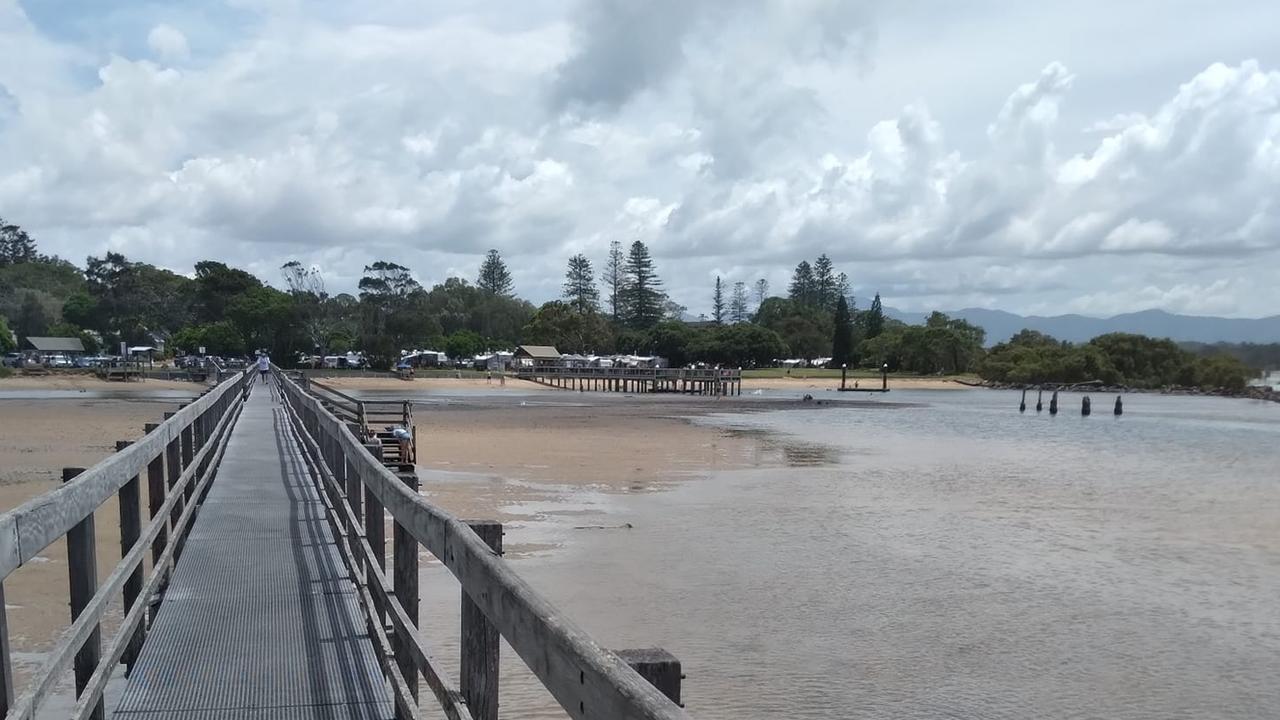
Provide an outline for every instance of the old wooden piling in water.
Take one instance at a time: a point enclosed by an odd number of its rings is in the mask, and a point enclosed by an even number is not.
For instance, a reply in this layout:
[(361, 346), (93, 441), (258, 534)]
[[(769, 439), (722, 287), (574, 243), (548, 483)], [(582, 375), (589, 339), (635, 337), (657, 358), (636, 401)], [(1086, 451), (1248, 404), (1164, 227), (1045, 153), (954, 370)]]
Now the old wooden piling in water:
[(1114, 409), (1114, 416), (1121, 416), (1123, 413), (1123, 407), (1122, 396), (1117, 395), (1115, 402)]
[(1058, 411), (1058, 392), (1056, 389), (1051, 397), (1049, 408), (1050, 415), (1056, 415)]
[(1089, 396), (1084, 396), (1082, 400), (1081, 412), (1082, 416), (1091, 416), (1091, 400)]
[(1026, 412), (1026, 389), (1024, 388), (1021, 394), (1021, 398), (1019, 408), (1020, 412)]
[(1043, 389), (1038, 389), (1037, 393), (1036, 412), (1038, 413), (1043, 410), (1043, 401), (1042, 403)]

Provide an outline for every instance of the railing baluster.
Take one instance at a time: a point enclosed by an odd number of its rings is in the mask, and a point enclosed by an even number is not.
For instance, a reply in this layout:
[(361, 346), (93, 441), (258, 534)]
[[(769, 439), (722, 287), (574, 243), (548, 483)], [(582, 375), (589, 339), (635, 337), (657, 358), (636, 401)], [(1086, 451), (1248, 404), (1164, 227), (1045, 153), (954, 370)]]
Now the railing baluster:
[[(338, 448), (344, 467), (347, 486), (347, 501), (351, 510), (352, 525), (349, 529), (349, 545), (353, 556), (357, 558), (361, 557), (361, 540), (362, 528), (358, 523), (364, 522), (363, 507), (363, 488), (358, 472), (350, 459), (345, 456), (345, 452)], [(362, 568), (358, 567), (352, 570), (362, 573)], [(362, 581), (362, 577), (356, 577), (357, 582)]]
[(13, 681), (11, 652), (3, 581), (0, 579), (0, 717), (4, 717), (13, 705), (15, 697)]
[[(118, 494), (120, 529), (121, 557), (125, 557), (131, 551), (141, 535), (140, 476), (135, 476), (123, 485)], [(126, 615), (138, 599), (143, 583), (143, 569), (140, 563), (126, 581), (123, 590), (123, 611)], [(144, 637), (144, 626), (139, 625), (122, 659), (126, 667), (126, 672), (131, 673), (134, 663), (141, 648)], [(116, 446), (117, 453), (132, 445), (131, 441), (117, 441)]]
[[(499, 694), (499, 669), (500, 637), (497, 628), (489, 622), (482, 611), (463, 589), (461, 595), (460, 681), (459, 688), (470, 710), (473, 720), (496, 720), (498, 716)], [(503, 528), (501, 522), (485, 521), (467, 521), (470, 528), (498, 555), (502, 554)]]
[[(149, 517), (153, 519), (157, 516), (165, 500), (165, 466), (164, 455), (162, 452), (149, 462), (147, 468)], [(153, 565), (158, 562), (163, 553), (168, 542), (168, 526), (161, 528), (152, 544), (152, 559)], [(148, 423), (143, 427), (148, 434), (156, 430), (160, 426), (155, 423)], [(154, 611), (150, 615), (150, 620), (154, 620)]]
[[(97, 586), (96, 540), (94, 516), (92, 511), (66, 534), (68, 561), (71, 619), (75, 621), (94, 596)], [(77, 698), (83, 692), (99, 663), (101, 654), (100, 624), (96, 626), (74, 659), (74, 670)], [(65, 484), (83, 472), (85, 468), (63, 468), (62, 479)], [(91, 716), (95, 720), (102, 720), (106, 714), (100, 698)]]
[[(365, 485), (364, 502), (364, 519), (366, 539), (370, 546), (378, 564), (377, 571), (385, 574), (386, 569), (385, 514), (381, 502), (370, 485)], [(380, 444), (366, 444), (365, 448), (380, 466), (382, 458), (382, 448)], [(386, 620), (385, 608), (378, 606), (377, 611), (380, 623), (385, 624)], [(373, 568), (368, 568), (367, 576), (372, 574)]]
[[(195, 448), (194, 439), (194, 427), (195, 421), (182, 429), (180, 434), (181, 442), (180, 446), (181, 450), (181, 468), (185, 469), (191, 466), (193, 460)], [(195, 483), (190, 481), (182, 490), (185, 503), (190, 503)]]
[[(181, 445), (181, 437), (175, 437), (166, 445), (165, 452), (166, 486), (166, 495), (174, 491), (181, 474), (182, 468), (180, 443)], [(179, 498), (171, 510), (169, 525), (171, 529), (176, 527), (185, 505), (184, 499)], [(181, 538), (175, 537), (171, 540), (177, 544), (174, 555), (175, 562), (182, 549)], [(165, 413), (165, 420), (170, 419), (175, 413)]]
[[(414, 627), (419, 626), (419, 596), (418, 565), (419, 545), (409, 530), (397, 521), (393, 527), (393, 585), (396, 601), (401, 607)], [(415, 700), (419, 697), (418, 673), (411, 653), (406, 644), (397, 637), (393, 645), (396, 662), (405, 681)], [(406, 472), (403, 465), (397, 475), (406, 486), (416, 492), (418, 488), (418, 480), (410, 465)]]

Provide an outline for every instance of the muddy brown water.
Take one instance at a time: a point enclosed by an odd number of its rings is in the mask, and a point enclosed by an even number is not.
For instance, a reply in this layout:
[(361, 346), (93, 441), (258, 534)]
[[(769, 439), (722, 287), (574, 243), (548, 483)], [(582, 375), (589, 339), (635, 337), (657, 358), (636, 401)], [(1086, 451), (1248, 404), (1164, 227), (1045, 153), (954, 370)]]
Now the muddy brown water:
[[(1131, 718), (1276, 718), (1280, 700), (1280, 405), (1213, 398), (1130, 396), (1123, 416), (1079, 417), (1079, 396), (1063, 395), (1061, 415), (1018, 413), (1016, 392), (917, 392), (895, 394), (909, 405), (875, 413), (859, 407), (723, 413), (699, 421), (760, 438), (787, 459), (786, 467), (716, 473), (653, 492), (620, 495), (582, 492), (524, 509), (535, 519), (509, 526), (506, 541), (552, 548), (511, 559), (522, 576), (607, 647), (665, 647), (684, 661), (687, 710), (697, 718)], [(433, 566), (423, 572), (424, 626), (443, 660), (456, 663), (458, 586), (443, 570)], [(505, 648), (502, 717), (565, 717)]]

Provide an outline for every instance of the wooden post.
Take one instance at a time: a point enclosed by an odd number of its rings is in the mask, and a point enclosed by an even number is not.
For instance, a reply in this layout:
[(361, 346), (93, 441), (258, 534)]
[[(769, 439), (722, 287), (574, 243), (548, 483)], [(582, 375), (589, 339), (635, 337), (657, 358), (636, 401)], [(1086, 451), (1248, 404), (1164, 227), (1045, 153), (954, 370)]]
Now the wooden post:
[(1114, 416), (1121, 416), (1123, 413), (1123, 405), (1121, 396), (1117, 395), (1115, 402), (1114, 409)]
[[(415, 629), (419, 624), (418, 543), (409, 530), (397, 521), (393, 527), (393, 583), (395, 598)], [(396, 662), (405, 681), (415, 700), (419, 697), (418, 674), (415, 663), (406, 643), (399, 640), (398, 635), (393, 645)], [(415, 492), (418, 488), (418, 478), (412, 470), (404, 471), (402, 466), (402, 471), (396, 474), (405, 485)]]
[(675, 703), (683, 707), (681, 700), (681, 683), (683, 676), (680, 661), (665, 650), (659, 648), (619, 650), (616, 654), (646, 680)]
[(12, 669), (11, 653), (3, 584), (0, 579), (0, 717), (4, 717), (13, 705), (15, 697)]
[[(194, 436), (193, 423), (182, 430), (180, 435), (181, 439), (181, 454), (182, 468), (185, 469), (191, 466), (194, 455)], [(188, 482), (183, 489), (184, 501), (189, 502), (194, 491), (195, 484), (194, 480)]]
[(1043, 390), (1038, 388), (1036, 407), (1036, 413), (1042, 412), (1043, 408), (1043, 404), (1042, 400)]
[[(474, 720), (497, 720), (499, 699), (499, 668), (500, 636), (498, 630), (488, 620), (464, 589), (461, 594), (460, 690)], [(467, 521), (470, 528), (498, 555), (502, 554), (503, 528), (501, 522), (487, 521)]]
[[(166, 495), (172, 492), (177, 485), (183, 466), (181, 460), (181, 437), (170, 440), (165, 449), (166, 483), (167, 488)], [(169, 526), (172, 532), (176, 533), (177, 526), (185, 505), (185, 498), (178, 498), (171, 509)], [(174, 554), (175, 562), (182, 549), (180, 539), (175, 536), (172, 541), (178, 544)], [(175, 414), (171, 413), (165, 413), (165, 420), (169, 419)]]
[[(94, 514), (90, 513), (67, 533), (66, 539), (67, 545), (71, 617), (73, 623), (92, 599), (97, 589), (97, 570)], [(85, 643), (75, 656), (73, 663), (77, 698), (81, 695), (99, 664), (101, 655), (100, 625), (96, 625)], [(65, 484), (84, 472), (84, 468), (62, 468), (62, 479)], [(95, 720), (103, 720), (105, 714), (101, 698), (90, 716)]]
[(1058, 411), (1058, 392), (1056, 389), (1051, 397), (1049, 408), (1050, 415), (1056, 415)]
[[(364, 520), (363, 511), (363, 486), (356, 469), (352, 462), (344, 456), (345, 474), (346, 480), (347, 500), (352, 511), (351, 516), (355, 518), (354, 523), (349, 529), (349, 544), (353, 557), (357, 558), (361, 557), (360, 545), (361, 541), (361, 524)], [(361, 582), (361, 577), (355, 577), (356, 582)], [(362, 570), (358, 567), (353, 569), (358, 573)]]
[(1025, 387), (1022, 391), (1019, 409), (1020, 412), (1026, 412), (1026, 391)]
[[(130, 552), (141, 536), (140, 477), (135, 476), (123, 485), (118, 495), (119, 509), (121, 555), (122, 559)], [(143, 577), (142, 562), (125, 582), (123, 589), (123, 611), (126, 615), (137, 601), (142, 589)], [(143, 624), (139, 624), (122, 659), (126, 667), (126, 673), (130, 673), (142, 645), (145, 629)], [(125, 450), (132, 443), (128, 441), (117, 441), (116, 446), (117, 452)]]
[(1082, 397), (1082, 405), (1081, 412), (1082, 416), (1091, 416), (1091, 400), (1089, 396)]
[[(365, 486), (364, 495), (364, 519), (366, 538), (372, 550), (377, 562), (377, 571), (385, 574), (386, 567), (385, 550), (385, 513), (380, 501), (369, 486)], [(364, 445), (366, 449), (380, 465), (382, 460), (382, 448), (378, 443)], [(385, 623), (385, 608), (378, 606), (377, 610), (380, 622)], [(367, 568), (366, 577), (371, 577), (373, 568)], [(378, 597), (377, 593), (373, 595), (374, 599)]]
[[(163, 454), (160, 454), (148, 464), (147, 472), (148, 484), (148, 502), (150, 518), (154, 519), (158, 513), (165, 499), (164, 462)], [(168, 534), (167, 527), (161, 527), (156, 539), (152, 546), (152, 556), (153, 564), (158, 561), (166, 546)], [(144, 427), (146, 433), (152, 432), (160, 426), (155, 423), (147, 423)]]

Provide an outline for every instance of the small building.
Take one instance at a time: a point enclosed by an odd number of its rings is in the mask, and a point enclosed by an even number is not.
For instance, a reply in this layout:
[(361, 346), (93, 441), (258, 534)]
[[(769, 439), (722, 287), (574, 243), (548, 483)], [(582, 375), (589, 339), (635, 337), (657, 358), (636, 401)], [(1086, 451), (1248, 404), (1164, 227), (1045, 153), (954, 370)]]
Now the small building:
[(513, 355), (514, 362), (523, 367), (558, 367), (562, 365), (561, 354), (554, 346), (522, 345), (517, 348)]
[(73, 356), (85, 354), (86, 350), (80, 338), (76, 337), (27, 337), (26, 341), (27, 345), (42, 356), (58, 355)]

